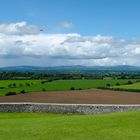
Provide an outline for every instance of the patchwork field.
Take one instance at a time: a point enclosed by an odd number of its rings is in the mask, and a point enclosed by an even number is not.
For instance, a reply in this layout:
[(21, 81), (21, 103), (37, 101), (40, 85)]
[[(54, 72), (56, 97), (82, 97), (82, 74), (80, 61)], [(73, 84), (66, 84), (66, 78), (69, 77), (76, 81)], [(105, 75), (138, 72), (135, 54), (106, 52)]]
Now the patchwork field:
[(75, 90), (87, 89), (101, 87), (106, 87), (107, 85), (112, 86), (114, 86), (118, 84), (119, 83), (120, 85), (125, 84), (127, 84), (129, 80), (130, 81), (134, 83), (138, 80), (132, 79), (127, 79), (123, 80), (59, 80), (50, 82), (43, 80), (1, 80), (0, 83), (0, 95), (4, 95), (8, 93), (9, 92), (15, 92), (17, 94), (23, 92), (32, 92), (49, 91), (59, 91), (68, 90), (72, 90), (77, 89)]
[(134, 112), (120, 113), (116, 113), (101, 115), (67, 115), (43, 114), (21, 113), (0, 113), (0, 139), (3, 140), (57, 140), (111, 140), (139, 140), (140, 138), (140, 112), (138, 111), (132, 111)]

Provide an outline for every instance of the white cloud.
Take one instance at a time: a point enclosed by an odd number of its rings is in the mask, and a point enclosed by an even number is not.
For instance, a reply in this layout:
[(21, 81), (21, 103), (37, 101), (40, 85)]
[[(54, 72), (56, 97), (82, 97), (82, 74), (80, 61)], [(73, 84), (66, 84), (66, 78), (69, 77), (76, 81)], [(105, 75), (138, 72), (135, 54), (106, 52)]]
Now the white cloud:
[(40, 29), (38, 26), (34, 25), (27, 25), (27, 23), (25, 22), (18, 22), (20, 23), (16, 23), (4, 24), (0, 24), (0, 33), (3, 33), (9, 35), (20, 35), (31, 34), (35, 34), (39, 33)]
[(70, 22), (64, 21), (63, 20), (60, 24), (61, 27), (67, 29), (73, 29), (74, 28), (74, 24)]
[[(95, 36), (83, 36), (79, 34), (75, 33), (69, 34), (40, 34), (38, 31), (39, 27), (34, 25), (27, 25), (27, 23), (22, 22), (13, 24), (5, 25), (4, 24), (0, 25), (0, 66), (9, 65), (41, 65), (43, 66), (60, 65), (115, 65), (127, 64), (128, 65), (139, 65), (140, 53), (140, 41), (134, 41), (132, 40), (126, 41), (123, 39), (117, 39), (110, 36), (103, 36), (99, 35)], [(2, 31), (2, 26), (5, 27)]]

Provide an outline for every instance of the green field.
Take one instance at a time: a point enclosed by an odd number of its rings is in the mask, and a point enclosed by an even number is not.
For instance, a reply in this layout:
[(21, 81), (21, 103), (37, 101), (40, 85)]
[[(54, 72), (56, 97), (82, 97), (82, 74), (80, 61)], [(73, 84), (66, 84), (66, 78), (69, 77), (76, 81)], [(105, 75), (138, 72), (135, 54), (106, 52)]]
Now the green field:
[(129, 91), (139, 91), (140, 93), (140, 82), (137, 83), (125, 85), (116, 86), (112, 86), (113, 89), (128, 90)]
[[(107, 83), (111, 85), (112, 86), (116, 85), (116, 83), (122, 84), (126, 84), (128, 81), (128, 79), (124, 80), (60, 80), (49, 82), (42, 84), (40, 83), (44, 80), (1, 80), (0, 83), (0, 95), (4, 95), (9, 92), (14, 92), (19, 93), (23, 90), (25, 90), (27, 92), (38, 92), (43, 90), (44, 89), (46, 91), (70, 90), (71, 87), (74, 87), (76, 89), (85, 89), (101, 87), (105, 87)], [(10, 83), (11, 84), (13, 85), (15, 82), (16, 86), (14, 87), (9, 87)], [(138, 81), (133, 79), (134, 80), (129, 79), (133, 82), (134, 82)], [(28, 83), (29, 85), (26, 84)]]
[(21, 113), (0, 113), (0, 139), (3, 140), (140, 140), (140, 111), (133, 111), (135, 112), (120, 113), (116, 113), (101, 115), (69, 115), (43, 114)]

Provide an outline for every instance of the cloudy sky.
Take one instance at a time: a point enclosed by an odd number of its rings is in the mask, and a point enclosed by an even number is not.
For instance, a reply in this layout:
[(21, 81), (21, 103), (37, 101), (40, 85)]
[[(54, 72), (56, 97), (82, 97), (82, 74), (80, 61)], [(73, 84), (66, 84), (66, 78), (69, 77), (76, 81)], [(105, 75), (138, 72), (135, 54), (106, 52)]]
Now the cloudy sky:
[(1, 4), (0, 5), (0, 66), (34, 65), (35, 66), (49, 66), (72, 65), (84, 65), (88, 66), (107, 65), (133, 65), (140, 66), (139, 59), (140, 61), (140, 20), (139, 16), (140, 10), (140, 4), (139, 0), (76, 0), (0, 0)]

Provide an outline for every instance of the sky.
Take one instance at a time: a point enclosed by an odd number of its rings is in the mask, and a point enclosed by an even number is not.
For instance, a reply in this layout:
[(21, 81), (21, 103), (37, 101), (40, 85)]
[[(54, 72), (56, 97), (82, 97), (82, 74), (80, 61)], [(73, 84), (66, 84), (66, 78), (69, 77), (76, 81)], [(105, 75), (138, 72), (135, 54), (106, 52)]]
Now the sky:
[(113, 65), (131, 65), (140, 66), (139, 59), (140, 61), (140, 7), (140, 0), (0, 0), (0, 67), (9, 66), (27, 65), (42, 66), (78, 65), (93, 66), (104, 65), (108, 66)]

